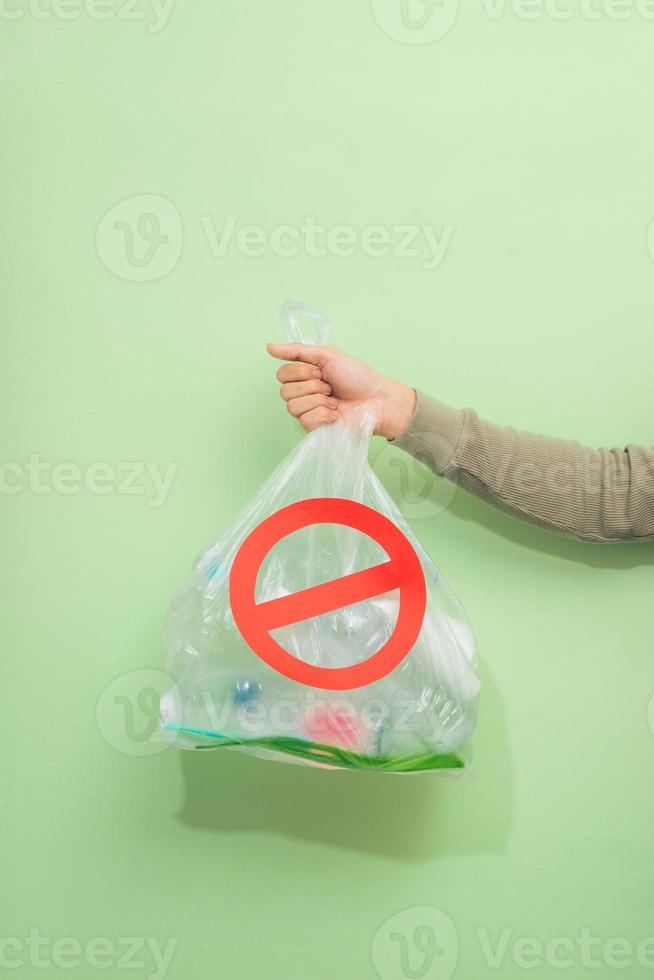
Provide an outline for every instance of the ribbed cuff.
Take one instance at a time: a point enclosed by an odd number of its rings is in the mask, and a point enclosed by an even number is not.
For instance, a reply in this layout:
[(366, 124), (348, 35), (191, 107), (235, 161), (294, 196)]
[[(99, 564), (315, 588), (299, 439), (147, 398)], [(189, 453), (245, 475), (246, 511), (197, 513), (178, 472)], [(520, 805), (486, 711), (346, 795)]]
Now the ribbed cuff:
[(391, 444), (400, 448), (427, 465), (435, 472), (443, 473), (451, 466), (455, 452), (461, 438), (465, 421), (465, 411), (460, 409), (454, 409), (415, 389), (417, 398), (414, 412), (407, 426), (394, 440), (389, 440)]

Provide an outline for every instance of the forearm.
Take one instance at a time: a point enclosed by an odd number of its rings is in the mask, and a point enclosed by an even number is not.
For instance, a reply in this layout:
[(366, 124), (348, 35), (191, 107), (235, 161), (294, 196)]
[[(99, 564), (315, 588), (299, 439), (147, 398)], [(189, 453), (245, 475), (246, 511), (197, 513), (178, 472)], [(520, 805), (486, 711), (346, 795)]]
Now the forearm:
[(494, 425), (478, 418), (474, 411), (452, 409), (418, 391), (415, 411), (409, 423), (393, 443), (449, 479), (500, 509), (520, 518), (582, 539), (597, 541), (654, 539), (654, 448), (629, 445), (623, 449), (591, 449), (574, 442), (555, 439)]

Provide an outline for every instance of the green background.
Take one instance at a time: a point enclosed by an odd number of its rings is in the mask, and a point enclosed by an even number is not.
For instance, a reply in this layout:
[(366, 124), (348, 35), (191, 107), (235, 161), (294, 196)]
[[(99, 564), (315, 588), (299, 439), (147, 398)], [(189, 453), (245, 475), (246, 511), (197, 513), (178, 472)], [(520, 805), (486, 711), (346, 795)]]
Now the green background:
[[(654, 23), (624, 4), (592, 19), (572, 2), (572, 18), (491, 16), (481, 1), (462, 5), (451, 31), (432, 43), (404, 43), (379, 25), (385, 15), (364, 2), (177, 1), (163, 30), (149, 30), (149, 6), (125, 16), (64, 18), (53, 16), (0, 17), (2, 121), (2, 461), (22, 465), (32, 453), (51, 463), (175, 463), (176, 477), (162, 506), (148, 506), (148, 492), (1, 493), (3, 642), (2, 937), (111, 937), (178, 938), (168, 977), (374, 979), (373, 938), (402, 909), (410, 945), (424, 905), (444, 910), (459, 936), (455, 977), (561, 975), (550, 963), (525, 971), (508, 952), (499, 972), (486, 963), (478, 935), (576, 939), (584, 927), (605, 940), (652, 935), (653, 736), (647, 717), (653, 689), (651, 545), (586, 545), (516, 523), (461, 492), (417, 517), (412, 525), (461, 599), (477, 632), (483, 687), (473, 781), (336, 773), (266, 763), (234, 753), (147, 752), (146, 743), (106, 732), (132, 709), (140, 732), (149, 724), (147, 705), (126, 674), (163, 668), (161, 627), (167, 604), (200, 549), (215, 540), (301, 434), (281, 404), (264, 342), (281, 336), (276, 309), (288, 295), (304, 298), (332, 317), (335, 342), (387, 373), (496, 422), (609, 446), (651, 441), (654, 266), (646, 241), (654, 210), (652, 111)], [(310, 217), (328, 226), (423, 224), (454, 229), (441, 266), (428, 271), (421, 256), (334, 255), (212, 254), (201, 221), (209, 216), (219, 233), (227, 216), (269, 230)], [(104, 214), (121, 200), (137, 216), (140, 195), (161, 195), (182, 219), (162, 247), (177, 260), (167, 274), (143, 283), (120, 250), (122, 231), (97, 231)], [(447, 955), (403, 970), (397, 941), (388, 941), (381, 976), (451, 976), (452, 938)], [(384, 481), (404, 508), (425, 483), (405, 456), (411, 495), (401, 489), (401, 467), (383, 466)], [(567, 975), (647, 977), (646, 966), (585, 968), (577, 959)], [(124, 975), (117, 964), (101, 972), (82, 962), (69, 976)], [(45, 975), (27, 961), (13, 976)], [(101, 697), (114, 680), (126, 700)]]

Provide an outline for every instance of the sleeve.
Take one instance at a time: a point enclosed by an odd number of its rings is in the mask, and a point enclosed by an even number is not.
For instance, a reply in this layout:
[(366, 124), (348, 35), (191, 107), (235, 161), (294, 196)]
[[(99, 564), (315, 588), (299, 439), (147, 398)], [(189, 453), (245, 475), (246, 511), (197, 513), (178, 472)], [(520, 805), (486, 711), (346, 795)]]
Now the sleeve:
[(392, 443), (455, 483), (501, 510), (535, 524), (588, 541), (654, 540), (654, 448), (629, 444), (624, 448), (594, 450), (577, 443), (497, 426), (481, 419), (470, 409), (454, 409), (416, 390), (417, 399), (413, 416), (405, 429)]

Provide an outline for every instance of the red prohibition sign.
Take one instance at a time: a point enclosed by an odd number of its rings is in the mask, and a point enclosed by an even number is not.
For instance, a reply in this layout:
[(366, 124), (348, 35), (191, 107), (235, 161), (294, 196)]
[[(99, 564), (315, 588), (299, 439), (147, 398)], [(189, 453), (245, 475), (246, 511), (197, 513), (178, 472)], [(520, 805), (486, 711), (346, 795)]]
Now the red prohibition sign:
[[(413, 646), (421, 630), (426, 604), (426, 585), (420, 560), (410, 542), (394, 523), (376, 510), (355, 501), (341, 498), (310, 498), (286, 506), (262, 521), (243, 541), (233, 561), (229, 579), (230, 601), (233, 616), (243, 639), (257, 656), (278, 672), (305, 685), (328, 690), (349, 690), (372, 683), (384, 677), (398, 665)], [(348, 526), (370, 536), (387, 552), (389, 560), (363, 570), (279, 598), (257, 603), (255, 597), (257, 574), (266, 555), (279, 540), (303, 527), (320, 523), (332, 523)], [(285, 650), (270, 634), (271, 630), (383, 594), (399, 588), (399, 610), (394, 632), (376, 653), (362, 662), (340, 668), (327, 668), (305, 663)]]

